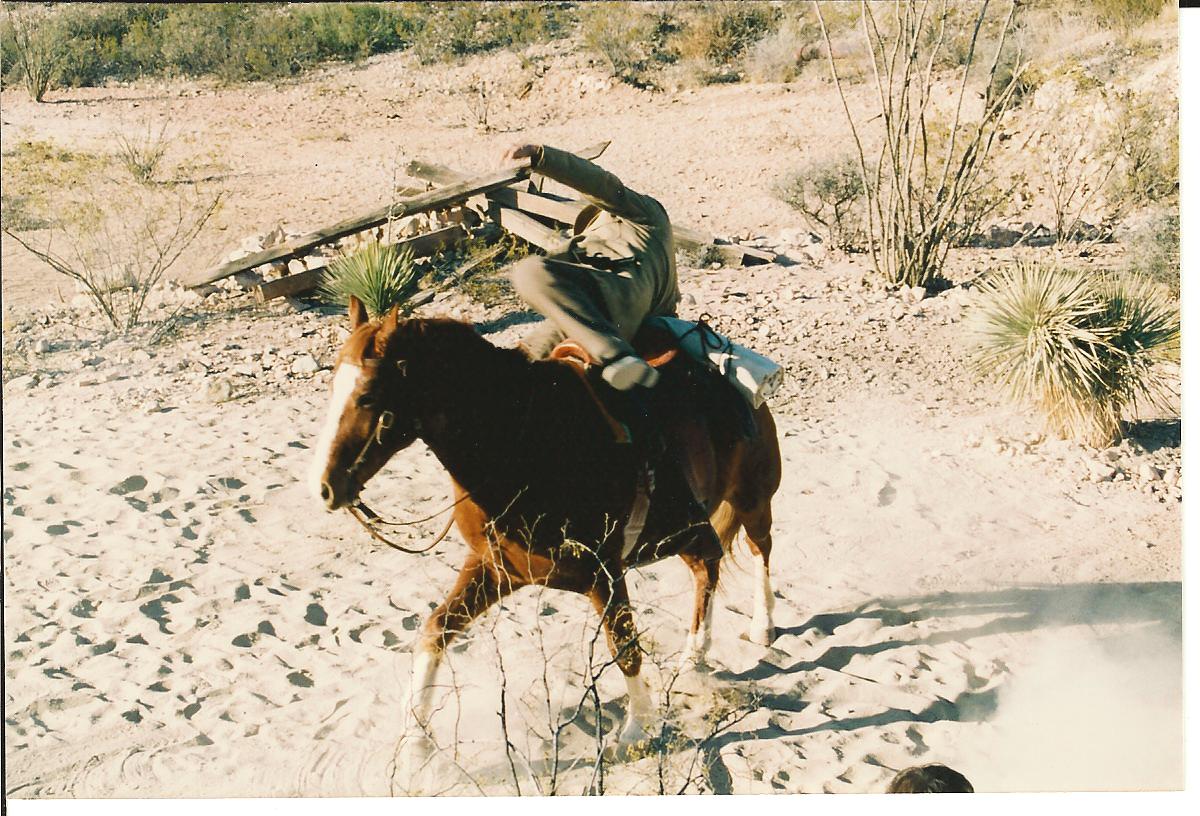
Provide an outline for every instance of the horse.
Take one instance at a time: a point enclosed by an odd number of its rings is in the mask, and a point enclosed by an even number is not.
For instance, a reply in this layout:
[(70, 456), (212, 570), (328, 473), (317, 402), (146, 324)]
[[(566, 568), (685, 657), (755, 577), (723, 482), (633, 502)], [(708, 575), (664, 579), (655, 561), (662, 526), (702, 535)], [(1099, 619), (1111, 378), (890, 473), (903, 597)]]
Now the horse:
[[(750, 639), (767, 646), (773, 638), (770, 574), (772, 498), (780, 483), (781, 463), (775, 423), (765, 404), (753, 412), (757, 434), (740, 433), (732, 420), (707, 423), (705, 438), (691, 441), (711, 470), (699, 480), (709, 514), (700, 529), (679, 517), (678, 490), (691, 489), (682, 479), (659, 478), (635, 542), (627, 535), (639, 496), (639, 474), (645, 474), (634, 446), (621, 439), (594, 386), (577, 367), (561, 360), (532, 360), (521, 350), (493, 346), (468, 323), (443, 318), (399, 319), (398, 308), (373, 321), (354, 297), (349, 302), (351, 332), (336, 357), (328, 415), (316, 445), (308, 486), (329, 512), (353, 506), (364, 485), (397, 453), (421, 438), (450, 474), (454, 491), (453, 520), (469, 549), (453, 588), (424, 624), (413, 658), (412, 679), (403, 707), (406, 734), (425, 728), (432, 705), (433, 682), (446, 647), (479, 615), (521, 586), (538, 585), (586, 594), (601, 618), (612, 654), (627, 682), (629, 704), (618, 742), (625, 745), (643, 739), (652, 710), (650, 691), (640, 675), (641, 659), (624, 571), (678, 554), (694, 574), (695, 600), (683, 663), (699, 664), (710, 644), (712, 597), (718, 580), (720, 559), (743, 528), (751, 551), (759, 557)], [(713, 553), (706, 535), (719, 544)]]

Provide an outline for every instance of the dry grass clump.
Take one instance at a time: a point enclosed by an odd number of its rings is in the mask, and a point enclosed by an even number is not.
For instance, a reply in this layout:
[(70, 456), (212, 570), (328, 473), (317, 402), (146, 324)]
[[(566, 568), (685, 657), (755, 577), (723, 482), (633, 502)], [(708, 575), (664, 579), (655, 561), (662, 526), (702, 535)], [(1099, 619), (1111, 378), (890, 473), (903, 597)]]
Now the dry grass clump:
[(1166, 408), (1170, 385), (1161, 364), (1178, 358), (1180, 322), (1178, 307), (1162, 287), (1141, 276), (1093, 276), (1045, 265), (1017, 265), (985, 281), (972, 320), (975, 367), (980, 374), (997, 378), (1014, 399), (1037, 407), (1054, 433), (1099, 446), (1110, 445), (1122, 436), (1122, 418), (1142, 405)]
[(117, 147), (117, 155), (120, 162), (135, 180), (143, 184), (149, 184), (154, 181), (161, 163), (170, 145), (168, 134), (168, 124), (165, 120), (157, 130), (147, 121), (144, 133), (132, 135), (117, 132), (113, 137)]
[(330, 302), (344, 304), (352, 295), (363, 303), (369, 314), (375, 317), (381, 316), (398, 304), (402, 306), (417, 291), (420, 274), (415, 264), (411, 250), (398, 250), (393, 246), (372, 241), (350, 255), (340, 256), (331, 263), (320, 291), (321, 296)]

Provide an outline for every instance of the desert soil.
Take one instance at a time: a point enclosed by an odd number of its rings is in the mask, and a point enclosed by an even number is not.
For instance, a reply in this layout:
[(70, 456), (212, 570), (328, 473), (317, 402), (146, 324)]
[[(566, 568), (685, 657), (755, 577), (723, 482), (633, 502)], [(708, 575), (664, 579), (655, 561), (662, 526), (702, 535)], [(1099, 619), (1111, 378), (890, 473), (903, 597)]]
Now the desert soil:
[[(789, 380), (773, 401), (784, 457), (772, 563), (778, 636), (768, 648), (747, 641), (753, 564), (744, 548), (724, 571), (708, 667), (676, 680), (671, 660), (682, 647), (692, 588), (681, 562), (637, 571), (631, 587), (666, 736), (649, 756), (608, 755), (605, 791), (818, 792), (880, 792), (898, 768), (934, 761), (958, 767), (981, 790), (1172, 788), (1181, 785), (1179, 421), (1167, 416), (1142, 426), (1134, 440), (1104, 452), (1046, 438), (1037, 420), (970, 375), (963, 324), (975, 294), (963, 285), (933, 297), (866, 286), (867, 264), (826, 253), (769, 192), (781, 168), (825, 150), (842, 128), (836, 95), (820, 84), (710, 87), (654, 95), (610, 82), (578, 55), (546, 47), (527, 66), (508, 53), (452, 68), (420, 69), (404, 54), (331, 70), (295, 84), (219, 89), (191, 82), (73, 90), (40, 107), (11, 90), (1, 98), (5, 143), (26, 138), (103, 152), (112, 131), (137, 116), (171, 119), (178, 132), (171, 159), (228, 190), (217, 228), (178, 272), (184, 279), (279, 220), (301, 231), (380, 203), (412, 157), (480, 171), (517, 138), (571, 147), (612, 139), (602, 162), (632, 186), (658, 195), (678, 221), (779, 249), (786, 262), (743, 269), (681, 268), (684, 317), (708, 313), (721, 330), (785, 364)], [(419, 624), (449, 587), (465, 549), (454, 534), (425, 557), (382, 550), (345, 515), (324, 513), (302, 484), (346, 322), (337, 309), (296, 302), (258, 306), (236, 290), (200, 298), (168, 285), (155, 294), (151, 318), (188, 308), (162, 340), (111, 338), (85, 309), (51, 296), (50, 275), (5, 239), (4, 529), (6, 794), (16, 797), (379, 795), (409, 790), (394, 771), (399, 702)], [(555, 743), (549, 736), (580, 698), (594, 619), (585, 598), (527, 590), (487, 616), (449, 653), (433, 727), (441, 746), (439, 789), (462, 794), (594, 790), (596, 738), (620, 724), (625, 685), (614, 667), (599, 677), (600, 724), (590, 707)], [(421, 517), (446, 505), (450, 483), (437, 461), (420, 444), (400, 455), (366, 490), (371, 504), (396, 516)], [(514, 344), (537, 317), (485, 307), (450, 294), (421, 311), (473, 320), (493, 343)], [(459, 88), (472, 72), (507, 84), (489, 133), (479, 133)], [(960, 283), (1013, 258), (1013, 251), (964, 250), (955, 255), (951, 276)], [(400, 536), (415, 546), (440, 529), (440, 518)], [(497, 713), (504, 694), (512, 763)]]

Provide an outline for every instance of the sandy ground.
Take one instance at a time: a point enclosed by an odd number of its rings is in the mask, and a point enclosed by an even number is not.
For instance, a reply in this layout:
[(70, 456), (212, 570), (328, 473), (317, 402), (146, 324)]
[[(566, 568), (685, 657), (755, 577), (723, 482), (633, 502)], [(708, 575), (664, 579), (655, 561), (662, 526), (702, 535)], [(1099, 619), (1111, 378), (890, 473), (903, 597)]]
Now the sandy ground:
[[(1131, 445), (1106, 453), (1044, 440), (1033, 418), (1008, 406), (965, 373), (961, 318), (970, 294), (961, 289), (921, 302), (861, 287), (863, 267), (793, 250), (798, 263), (745, 270), (683, 270), (686, 315), (712, 311), (724, 330), (787, 364), (790, 381), (774, 402), (785, 460), (775, 524), (776, 641), (768, 648), (747, 641), (753, 568), (745, 549), (723, 574), (709, 665), (694, 675), (673, 676), (691, 602), (691, 579), (678, 561), (636, 572), (631, 587), (660, 714), (655, 749), (641, 756), (596, 752), (625, 711), (624, 682), (611, 666), (598, 679), (599, 719), (584, 682), (596, 624), (585, 598), (527, 590), (490, 613), (451, 652), (437, 700), (438, 789), (446, 793), (585, 792), (702, 792), (880, 792), (897, 769), (936, 760), (959, 768), (981, 791), (1176, 788), (1182, 785), (1180, 490), (1137, 477), (1144, 463), (1178, 471), (1178, 423), (1168, 418)], [(277, 796), (387, 795), (409, 790), (394, 768), (400, 698), (419, 624), (449, 587), (465, 548), (454, 535), (425, 557), (380, 550), (349, 518), (320, 510), (302, 483), (325, 404), (344, 316), (284, 304), (254, 308), (241, 296), (209, 298), (173, 337), (151, 347), (104, 337), (81, 313), (42, 303), (36, 267), (4, 241), (5, 345), (48, 341), (42, 353), (7, 356), (4, 393), (5, 792), (12, 797)], [(504, 54), (440, 72), (416, 71), (403, 54), (329, 72), (299, 85), (222, 90), (180, 85), (69, 91), (58, 104), (36, 107), (7, 91), (3, 98), (4, 138), (68, 138), (76, 147), (101, 150), (117, 122), (146, 110), (179, 123), (181, 154), (206, 154), (229, 195), (207, 254), (224, 252), (281, 214), (301, 229), (380, 201), (408, 157), (482, 170), (515, 133), (477, 134), (458, 95), (443, 93), (471, 71), (522, 79), (518, 58)], [(602, 83), (577, 54), (554, 59), (526, 100), (510, 99), (492, 115), (497, 127), (568, 147), (613, 138), (605, 162), (633, 185), (655, 190), (678, 220), (725, 234), (777, 236), (796, 222), (768, 190), (781, 156), (818, 148), (837, 99), (770, 86), (717, 87), (655, 96)], [(366, 491), (372, 504), (396, 516), (423, 516), (446, 505), (449, 479), (420, 446), (401, 454)], [(511, 344), (530, 324), (450, 300), (431, 309), (479, 321), (496, 343)], [(978, 251), (959, 261), (961, 277), (1002, 257)], [(417, 545), (441, 526), (430, 521), (408, 536)], [(1094, 476), (1112, 457), (1117, 481)]]

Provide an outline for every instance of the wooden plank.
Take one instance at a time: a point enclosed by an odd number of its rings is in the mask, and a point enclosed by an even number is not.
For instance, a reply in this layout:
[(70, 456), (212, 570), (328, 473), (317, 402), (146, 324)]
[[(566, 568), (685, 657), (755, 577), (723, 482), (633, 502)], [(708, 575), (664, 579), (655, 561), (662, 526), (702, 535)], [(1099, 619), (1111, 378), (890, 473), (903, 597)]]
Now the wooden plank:
[(391, 219), (444, 208), (477, 194), (487, 192), (528, 178), (530, 172), (529, 163), (523, 164), (465, 180), (455, 184), (401, 199), (393, 203), (286, 242), (282, 244), (221, 265), (205, 274), (201, 279), (191, 282), (189, 286), (203, 285), (261, 265), (298, 256), (313, 248), (385, 223)]
[(315, 268), (288, 275), (253, 287), (253, 292), (256, 300), (261, 303), (280, 297), (291, 296), (302, 294), (317, 288), (321, 283), (328, 268), (326, 264)]
[[(311, 291), (319, 286), (327, 269), (327, 264), (323, 266), (293, 274), (253, 287), (255, 299), (262, 303), (279, 297), (297, 295)], [(445, 247), (462, 240), (466, 237), (466, 231), (459, 225), (453, 225), (403, 240), (392, 245), (398, 250), (409, 249), (415, 259), (431, 256)]]
[(494, 218), (502, 228), (552, 255), (564, 250), (569, 239), (557, 231), (537, 221), (528, 215), (512, 208), (493, 206)]
[[(546, 193), (520, 190), (506, 186), (487, 193), (486, 197), (509, 208), (548, 218), (572, 226), (579, 214), (587, 206), (587, 202)], [(773, 263), (777, 257), (774, 253), (735, 243), (721, 243), (710, 233), (679, 224), (671, 224), (676, 248), (687, 251), (699, 251), (711, 245), (726, 264), (740, 266)], [(459, 183), (465, 178), (465, 174), (443, 165), (412, 160), (406, 169), (409, 175), (442, 184)], [(509, 216), (510, 220), (539, 237), (529, 241), (541, 247), (537, 240), (543, 240), (534, 228)], [(602, 152), (607, 142), (576, 154), (586, 157), (584, 152)]]

